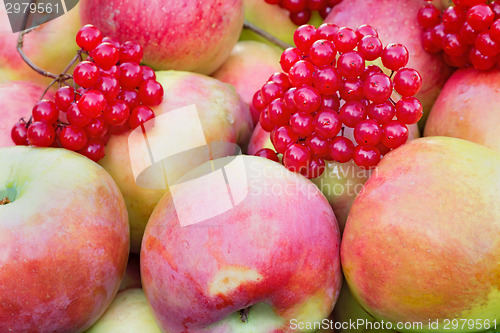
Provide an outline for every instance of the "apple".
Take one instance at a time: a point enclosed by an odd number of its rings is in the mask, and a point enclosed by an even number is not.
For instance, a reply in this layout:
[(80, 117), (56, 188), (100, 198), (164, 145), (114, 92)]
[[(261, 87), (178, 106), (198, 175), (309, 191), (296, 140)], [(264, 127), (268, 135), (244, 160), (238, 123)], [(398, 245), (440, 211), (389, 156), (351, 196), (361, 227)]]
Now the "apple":
[(104, 169), (83, 156), (63, 149), (46, 148), (16, 147), (0, 147), (0, 241), (2, 248), (0, 255), (0, 332), (81, 332), (88, 328), (100, 317), (112, 300), (118, 290), (126, 265), (129, 247), (129, 233), (126, 208), (122, 196), (113, 180)]
[[(377, 319), (393, 322), (422, 322), (422, 328), (413, 327), (412, 332), (428, 332), (445, 331), (446, 320), (458, 318), (476, 320), (483, 325), (487, 319), (492, 323), (500, 320), (500, 295), (498, 289), (500, 266), (500, 249), (498, 245), (500, 227), (500, 154), (486, 147), (461, 139), (442, 137), (428, 137), (412, 141), (385, 156), (376, 171), (367, 182), (363, 191), (355, 200), (348, 217), (341, 248), (342, 267), (351, 292), (365, 310)], [(483, 330), (476, 324), (471, 326), (461, 325), (453, 332), (475, 332)], [(439, 319), (437, 327), (428, 326)]]
[(447, 82), (432, 109), (424, 131), (426, 136), (442, 135), (464, 139), (481, 144), (500, 152), (500, 134), (497, 129), (500, 122), (500, 110), (496, 103), (500, 96), (500, 70), (496, 69), (485, 72), (470, 68), (457, 70)]
[(142, 285), (140, 275), (140, 268), (139, 255), (131, 253), (129, 256), (124, 276), (121, 282), (119, 289), (120, 291), (128, 289), (142, 288)]
[(81, 0), (81, 19), (84, 24), (91, 23), (101, 29), (103, 34), (117, 39), (122, 42), (130, 40), (140, 43), (144, 49), (144, 63), (158, 70), (172, 69), (196, 72), (204, 74), (211, 74), (226, 60), (237, 41), (242, 29), (244, 17), (242, 0), (210, 0), (206, 1), (190, 0), (173, 1), (163, 0), (137, 0), (125, 1), (121, 0), (103, 1)]
[[(320, 321), (331, 313), (341, 287), (341, 276), (338, 249), (340, 238), (339, 231), (332, 209), (320, 191), (305, 177), (287, 170), (282, 166), (264, 158), (241, 155), (214, 160), (193, 170), (180, 179), (177, 186), (164, 196), (155, 209), (146, 228), (141, 253), (141, 275), (145, 292), (159, 325), (163, 330), (189, 333), (208, 332), (289, 332), (294, 324)], [(213, 181), (199, 181), (224, 167), (229, 183)], [(228, 191), (228, 184), (235, 204), (227, 208), (220, 196)], [(223, 212), (206, 220), (202, 219), (215, 211)], [(187, 222), (200, 220), (195, 224)]]
[[(13, 81), (0, 84), (0, 99), (2, 102), (2, 107), (0, 107), (0, 116), (2, 120), (0, 127), (0, 147), (9, 146), (13, 146), (14, 144), (11, 138), (11, 128), (22, 118), (28, 121), (34, 106), (39, 100), (45, 89), (43, 86), (37, 83), (26, 81)], [(51, 98), (52, 94), (49, 92), (46, 96), (47, 98)]]
[[(220, 142), (229, 142), (238, 144), (243, 147), (247, 144), (253, 127), (250, 113), (247, 105), (242, 101), (232, 86), (203, 75), (185, 72), (173, 71), (157, 72), (157, 79), (162, 85), (164, 89), (164, 101), (158, 106), (153, 108), (157, 117), (170, 111), (194, 104), (197, 108), (207, 143)], [(136, 184), (131, 165), (131, 157), (139, 161), (142, 156), (129, 156), (129, 139), (130, 131), (117, 135), (112, 135), (106, 147), (106, 156), (99, 162), (113, 177), (124, 196), (128, 211), (131, 231), (131, 252), (139, 253), (143, 232), (152, 211), (166, 190), (142, 188)], [(185, 173), (190, 169), (207, 161), (200, 156), (200, 160), (189, 160), (181, 159), (177, 162), (176, 175), (171, 181)], [(159, 130), (155, 132), (148, 133), (149, 136), (166, 136), (163, 131)]]
[(156, 323), (146, 298), (142, 289), (138, 288), (120, 291), (104, 314), (86, 333), (134, 333), (138, 332), (149, 333), (160, 333), (161, 331)]
[[(65, 14), (53, 20), (43, 24), (24, 36), (24, 43), (23, 50), (28, 58), (35, 64), (42, 69), (55, 74), (61, 73), (70, 62), (76, 54), (78, 47), (75, 41), (76, 34), (80, 28), (79, 10), (77, 6)], [(26, 80), (35, 81), (48, 84), (52, 79), (42, 76), (29, 67), (24, 61), (18, 53), (17, 49), (18, 34), (12, 32), (5, 6), (0, 6), (0, 83), (12, 80)]]
[[(296, 25), (290, 20), (288, 11), (274, 4), (269, 4), (262, 0), (244, 0), (245, 14), (245, 19), (256, 26), (283, 41), (294, 46), (293, 35), (298, 26)], [(267, 43), (269, 43), (267, 40), (259, 36), (250, 30), (244, 29), (240, 38), (244, 40), (255, 40)], [(322, 23), (321, 17), (315, 12), (309, 23), (318, 26)]]
[(281, 72), (280, 59), (282, 50), (277, 47), (255, 41), (241, 41), (236, 44), (229, 57), (225, 62), (212, 76), (223, 82), (232, 84), (241, 97), (243, 101), (249, 104), (254, 123), (257, 123), (260, 113), (252, 107), (252, 99), (254, 95), (267, 81), (271, 75), (277, 72)]
[[(337, 24), (355, 29), (361, 25), (366, 24), (372, 25), (377, 31), (384, 46), (390, 43), (401, 43), (405, 45), (410, 55), (408, 67), (416, 69), (421, 74), (423, 81), (422, 88), (416, 96), (422, 103), (424, 110), (424, 115), (421, 122), (423, 124), (433, 104), (447, 79), (451, 73), (451, 69), (445, 63), (441, 55), (426, 53), (421, 44), (421, 29), (418, 24), (416, 18), (418, 11), (426, 2), (419, 0), (406, 1), (396, 0), (354, 0), (350, 1), (344, 1), (334, 7), (325, 22)], [(382, 66), (379, 58), (377, 65)]]
[[(335, 161), (326, 161), (324, 174), (312, 180), (327, 198), (335, 213), (341, 231), (343, 231), (350, 209), (355, 198), (363, 188), (363, 184), (367, 181), (372, 172), (359, 168), (352, 160), (346, 163), (339, 163)], [(275, 149), (270, 139), (270, 133), (263, 130), (259, 123), (257, 124), (250, 141), (247, 153), (252, 155), (263, 148)], [(418, 126), (415, 124), (409, 126), (409, 141), (420, 137)], [(345, 128), (345, 136), (355, 143), (352, 128)]]

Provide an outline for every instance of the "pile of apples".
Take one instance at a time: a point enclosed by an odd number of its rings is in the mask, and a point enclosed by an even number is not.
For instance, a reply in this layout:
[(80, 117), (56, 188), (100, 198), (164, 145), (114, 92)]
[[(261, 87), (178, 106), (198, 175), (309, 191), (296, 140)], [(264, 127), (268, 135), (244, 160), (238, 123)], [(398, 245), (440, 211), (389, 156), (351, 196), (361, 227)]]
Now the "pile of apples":
[[(422, 42), (422, 13), (433, 6), (439, 13), (452, 6), (496, 5), (487, 1), (359, 0), (314, 1), (227, 0), (127, 0), (82, 0), (73, 10), (23, 35), (22, 50), (32, 67), (17, 53), (18, 35), (11, 32), (5, 7), (0, 6), (0, 275), (0, 332), (143, 332), (190, 333), (381, 332), (500, 332), (500, 69), (474, 69), (474, 61), (457, 66), (439, 53), (428, 53)], [(292, 23), (286, 6), (306, 4), (311, 10), (323, 4), (330, 8), (300, 27)], [(69, 108), (84, 109), (90, 122), (77, 127)], [(271, 34), (292, 45), (287, 49), (276, 46)], [(89, 125), (103, 119), (105, 133)], [(89, 141), (101, 145), (93, 154), (87, 148)], [(116, 89), (103, 89), (102, 77)], [(248, 34), (249, 23), (260, 36)], [(77, 53), (73, 66), (66, 66)], [(41, 136), (36, 128), (45, 125)]]

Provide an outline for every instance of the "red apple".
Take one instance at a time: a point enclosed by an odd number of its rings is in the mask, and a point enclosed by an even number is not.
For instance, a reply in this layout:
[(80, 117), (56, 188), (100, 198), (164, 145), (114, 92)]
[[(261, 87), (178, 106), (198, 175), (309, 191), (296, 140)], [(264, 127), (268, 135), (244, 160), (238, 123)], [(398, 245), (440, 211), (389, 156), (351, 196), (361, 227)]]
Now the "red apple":
[(271, 75), (277, 72), (281, 72), (280, 59), (282, 50), (276, 47), (254, 41), (243, 41), (236, 44), (229, 57), (226, 61), (212, 76), (223, 82), (232, 84), (241, 97), (243, 101), (250, 105), (254, 122), (257, 123), (260, 113), (251, 106), (254, 94), (261, 89), (262, 85), (265, 84)]
[[(75, 41), (76, 32), (80, 29), (79, 9), (78, 5), (67, 13), (53, 20), (43, 24), (24, 36), (24, 44), (23, 49), (27, 56), (31, 61), (42, 69), (57, 74), (61, 73), (77, 53), (78, 47)], [(5, 6), (0, 6), (0, 83), (11, 80), (29, 80), (44, 83), (50, 83), (52, 79), (42, 76), (29, 67), (24, 61), (18, 53), (17, 49), (18, 33), (12, 33)]]
[[(376, 171), (365, 185), (363, 192), (357, 197), (351, 209), (343, 236), (341, 251), (343, 271), (353, 295), (366, 310), (377, 319), (392, 322), (422, 322), (422, 328), (413, 327), (413, 332), (428, 332), (445, 331), (446, 320), (459, 318), (474, 321), (474, 326), (461, 325), (453, 332), (475, 332), (491, 328), (484, 326), (487, 319), (491, 325), (500, 321), (500, 294), (499, 290), (500, 254), (499, 240), (500, 228), (500, 154), (488, 148), (460, 139), (441, 137), (428, 137), (412, 141), (384, 157)], [(438, 320), (439, 327), (428, 326)]]
[(113, 180), (104, 169), (83, 156), (63, 149), (19, 147), (0, 147), (0, 197), (4, 205), (0, 204), (0, 300), (0, 332), (82, 332), (93, 324), (104, 312), (117, 292), (126, 266), (129, 247), (129, 233), (126, 208), (122, 196)]
[[(334, 7), (325, 22), (331, 23), (356, 29), (360, 25), (367, 24), (371, 25), (376, 29), (381, 40), (384, 45), (391, 43), (401, 43), (405, 45), (410, 55), (408, 66), (419, 71), (423, 80), (421, 91), (415, 96), (423, 103), (424, 111), (423, 123), (442, 87), (451, 73), (451, 69), (445, 64), (441, 55), (426, 53), (421, 44), (421, 29), (418, 24), (416, 18), (418, 11), (426, 2), (419, 0), (351, 0), (342, 2)], [(380, 61), (378, 65), (382, 65)]]
[[(39, 100), (45, 89), (42, 85), (26, 81), (16, 81), (14, 82), (7, 82), (3, 84), (0, 84), (0, 100), (2, 101), (2, 105), (0, 108), (0, 117), (2, 120), (0, 126), (0, 147), (9, 146), (13, 146), (14, 144), (11, 138), (11, 128), (23, 117), (27, 122), (31, 115), (32, 110), (34, 106)], [(45, 97), (51, 98), (52, 94), (48, 93)]]
[[(215, 160), (193, 170), (179, 181), (180, 186), (172, 189), (158, 204), (147, 225), (141, 252), (141, 272), (144, 290), (160, 326), (166, 331), (191, 333), (206, 332), (289, 332), (294, 318), (298, 323), (320, 321), (329, 315), (337, 298), (341, 283), (338, 249), (340, 240), (339, 231), (333, 211), (320, 191), (306, 177), (290, 172), (278, 164), (263, 158), (248, 156)], [(205, 186), (198, 186), (202, 177), (208, 177), (207, 172), (220, 172), (223, 166), (235, 204), (228, 210), (218, 195), (227, 192), (228, 188), (225, 182), (202, 181)], [(187, 225), (178, 216), (194, 218), (206, 216), (207, 210), (224, 212), (199, 223)]]
[(242, 29), (244, 16), (242, 0), (210, 0), (206, 1), (190, 0), (173, 1), (163, 0), (134, 0), (130, 1), (120, 0), (105, 1), (81, 0), (81, 17), (84, 24), (91, 23), (101, 29), (104, 34), (116, 38), (122, 42), (130, 40), (140, 43), (144, 48), (144, 63), (156, 69), (171, 69), (191, 71), (206, 74), (211, 74), (225, 61), (238, 39)]
[[(196, 105), (207, 143), (220, 142), (228, 142), (246, 146), (253, 126), (248, 107), (239, 97), (234, 88), (215, 79), (201, 75), (186, 72), (166, 71), (157, 73), (157, 79), (164, 87), (164, 98), (162, 104), (153, 108), (157, 117), (177, 109), (191, 105)], [(124, 196), (128, 211), (131, 231), (131, 251), (138, 254), (144, 229), (152, 211), (166, 190), (144, 188), (137, 185), (131, 165), (131, 158), (137, 161), (143, 158), (149, 158), (149, 154), (129, 156), (129, 139), (130, 131), (117, 135), (112, 135), (106, 147), (106, 156), (99, 162), (113, 177)], [(173, 169), (175, 174), (171, 181), (186, 173), (189, 169), (201, 164), (209, 159), (200, 154), (197, 159), (187, 160), (181, 157)], [(147, 134), (151, 137), (164, 137), (169, 134), (158, 128), (156, 131)], [(165, 139), (172, 145), (175, 138)], [(190, 131), (186, 127), (184, 131)]]
[(425, 136), (441, 135), (464, 139), (481, 144), (500, 152), (500, 133), (498, 129), (500, 122), (500, 109), (497, 102), (500, 97), (500, 70), (497, 69), (485, 72), (470, 68), (457, 70), (447, 82), (433, 107), (425, 128)]

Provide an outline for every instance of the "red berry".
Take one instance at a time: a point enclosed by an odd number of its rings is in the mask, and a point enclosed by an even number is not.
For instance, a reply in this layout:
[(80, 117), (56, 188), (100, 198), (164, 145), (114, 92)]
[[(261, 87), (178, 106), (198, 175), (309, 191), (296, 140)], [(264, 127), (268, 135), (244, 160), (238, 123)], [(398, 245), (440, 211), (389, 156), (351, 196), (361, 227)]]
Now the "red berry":
[(262, 148), (264, 149), (261, 149), (254, 154), (256, 156), (262, 157), (279, 163), (280, 162), (276, 152), (271, 149), (267, 148)]
[(391, 70), (395, 71), (407, 65), (409, 58), (409, 53), (405, 46), (401, 44), (397, 43), (393, 43), (388, 45), (383, 49), (382, 56), (382, 61), (385, 67)]
[(342, 78), (340, 74), (337, 69), (332, 66), (326, 66), (316, 70), (313, 77), (313, 85), (321, 94), (326, 95), (332, 95), (336, 93), (340, 89), (342, 82)]
[(289, 123), (294, 132), (300, 137), (308, 137), (314, 132), (313, 117), (311, 114), (301, 113), (294, 113), (290, 118)]
[(90, 121), (90, 118), (87, 117), (83, 115), (83, 114), (78, 107), (77, 103), (72, 103), (69, 107), (66, 113), (66, 117), (69, 123), (76, 126), (76, 127), (80, 127), (82, 128), (86, 126)]
[(265, 104), (269, 104), (270, 103), (277, 98), (279, 98), (283, 97), (284, 93), (285, 92), (283, 88), (280, 84), (273, 82), (267, 82), (261, 89), (261, 93), (262, 99)]
[(271, 121), (269, 115), (269, 111), (266, 107), (266, 109), (262, 110), (259, 117), (259, 122), (261, 126), (266, 132), (270, 132), (276, 127)]
[(334, 38), (334, 42), (336, 47), (339, 52), (344, 53), (353, 50), (356, 46), (358, 42), (358, 38), (356, 32), (352, 29), (345, 27), (341, 27), (336, 33)]
[(328, 140), (319, 136), (319, 135), (315, 133), (306, 138), (306, 144), (309, 148), (313, 154), (321, 158), (330, 158), (329, 144)]
[(467, 50), (467, 46), (466, 44), (462, 42), (461, 38), (456, 34), (447, 34), (444, 39), (443, 42), (443, 49), (446, 53), (447, 54), (453, 56), (461, 56), (465, 54)]
[(80, 29), (77, 33), (76, 37), (76, 41), (79, 47), (83, 48), (84, 50), (89, 51), (93, 50), (102, 40), (102, 34), (100, 30), (93, 25), (87, 24)]
[(287, 126), (282, 126), (277, 128), (272, 131), (270, 137), (273, 144), (276, 150), (280, 154), (284, 154), (287, 148), (291, 145), (297, 142), (299, 137), (292, 129), (291, 127)]
[(282, 54), (280, 59), (280, 63), (282, 68), (284, 72), (288, 73), (290, 69), (294, 64), (300, 60), (301, 60), (302, 54), (300, 50), (296, 48), (287, 48)]
[(472, 7), (467, 11), (466, 18), (467, 22), (473, 29), (477, 31), (481, 31), (489, 28), (495, 19), (495, 15), (489, 5), (485, 4), (479, 4)]
[(469, 58), (474, 68), (478, 70), (483, 70), (485, 71), (490, 69), (494, 67), (496, 63), (496, 58), (494, 57), (487, 56), (483, 54), (478, 50), (476, 48), (472, 48), (469, 54)]
[(332, 9), (332, 7), (325, 7), (319, 10), (320, 17), (323, 19), (326, 19), (330, 13)]
[(130, 110), (128, 106), (124, 101), (119, 100), (115, 100), (110, 102), (106, 108), (103, 113), (103, 118), (109, 125), (116, 126), (120, 126), (124, 124), (128, 121), (130, 114)]
[(342, 126), (342, 121), (338, 113), (333, 110), (327, 109), (323, 109), (318, 112), (314, 118), (314, 124), (315, 132), (323, 138), (328, 139), (335, 137), (339, 133)]
[(377, 36), (365, 36), (360, 40), (358, 44), (357, 49), (364, 59), (368, 61), (372, 61), (380, 57), (382, 53), (383, 49), (383, 44)]
[(359, 26), (357, 30), (356, 31), (357, 36), (359, 40), (366, 36), (373, 36), (378, 37), (378, 34), (375, 28), (370, 25), (365, 24), (360, 26)]
[(444, 28), (445, 33), (458, 33), (460, 30), (463, 24), (466, 20), (465, 12), (457, 7), (453, 7), (449, 6), (443, 13), (442, 17), (442, 21)]
[(95, 63), (88, 61), (83, 61), (76, 65), (73, 74), (73, 79), (75, 83), (84, 88), (89, 88), (95, 85), (98, 81), (100, 76), (100, 72), (98, 67)]
[(446, 34), (446, 33), (444, 29), (444, 25), (441, 23), (432, 28), (431, 31), (432, 43), (434, 46), (434, 48), (438, 48), (440, 50), (442, 47), (443, 41)]
[(155, 115), (153, 111), (149, 107), (145, 106), (136, 106), (132, 111), (129, 119), (129, 123), (130, 127), (132, 130), (145, 123), (155, 118)]
[[(471, 7), (478, 4), (483, 4), (487, 3), (487, 0), (460, 0), (459, 4), (457, 5), (460, 5), (464, 7)], [(454, 1), (455, 3), (455, 0)]]
[(290, 82), (287, 74), (276, 72), (269, 77), (268, 82), (274, 82), (280, 85), (285, 91), (291, 87), (291, 83)]
[(324, 7), (325, 7), (326, 3), (326, 0), (308, 0), (306, 1), (307, 5), (307, 8), (311, 10), (315, 10), (318, 11)]
[(126, 89), (135, 89), (141, 84), (142, 80), (142, 69), (140, 65), (136, 63), (132, 62), (126, 62), (120, 64), (118, 68), (119, 70), (119, 81), (121, 86)]
[(341, 98), (346, 101), (359, 101), (364, 98), (363, 82), (358, 78), (349, 79), (351, 78), (347, 78), (342, 80), (341, 87), (339, 91)]
[(311, 152), (309, 148), (303, 145), (299, 144), (294, 144), (289, 146), (285, 152), (283, 158), (283, 163), (285, 167), (289, 170), (294, 172), (301, 173), (306, 171), (311, 160)]
[(103, 42), (94, 49), (91, 54), (93, 59), (96, 64), (104, 70), (109, 70), (112, 66), (116, 65), (119, 59), (119, 53), (118, 49), (111, 44), (106, 42)]
[(337, 94), (333, 95), (326, 95), (322, 96), (322, 100), (320, 108), (324, 108), (331, 109), (337, 111), (339, 111), (340, 107), (340, 100)]
[(493, 57), (500, 53), (500, 44), (491, 39), (491, 37), (489, 31), (482, 31), (477, 37), (475, 43), (475, 48), (482, 54), (486, 56)]
[(500, 43), (500, 19), (497, 19), (492, 25), (490, 29), (490, 35), (491, 39), (498, 43), (499, 41)]
[(364, 146), (360, 145), (355, 148), (354, 152), (353, 157), (354, 162), (360, 167), (364, 169), (370, 169), (376, 166), (380, 162), (381, 158), (380, 152), (376, 147), (370, 146)]
[(27, 133), (27, 138), (30, 145), (41, 147), (50, 147), (54, 142), (56, 134), (53, 125), (45, 120), (39, 120), (41, 121), (36, 121), (31, 124), (28, 128)]
[(380, 124), (384, 124), (392, 120), (396, 114), (396, 110), (394, 106), (391, 102), (388, 101), (378, 104), (373, 103), (368, 105), (366, 109), (369, 118), (375, 120)]
[(398, 120), (399, 120), (406, 124), (414, 124), (418, 122), (421, 118), (423, 114), (423, 109), (422, 105), (419, 100), (414, 97), (402, 97), (396, 104), (396, 113)]
[(339, 58), (337, 62), (337, 67), (340, 74), (345, 77), (349, 78), (353, 78), (357, 77), (362, 74), (365, 68), (365, 61), (360, 53), (356, 51), (349, 51), (342, 54)]
[(120, 85), (117, 79), (113, 77), (109, 76), (105, 76), (100, 78), (98, 83), (92, 88), (94, 89), (101, 92), (104, 96), (107, 101), (111, 101), (116, 99), (120, 92)]
[(330, 154), (332, 159), (340, 163), (345, 163), (351, 160), (353, 156), (355, 147), (352, 141), (342, 136), (339, 136), (334, 138), (331, 142), (330, 147)]
[(11, 130), (11, 138), (15, 145), (23, 145), (25, 146), (28, 145), (27, 135), (27, 131), (28, 131), (26, 123), (25, 123), (21, 121), (17, 123), (16, 123)]
[(267, 105), (263, 100), (259, 89), (254, 95), (252, 99), (252, 106), (259, 111), (262, 111)]
[(362, 121), (357, 124), (354, 130), (353, 134), (356, 141), (359, 145), (367, 145), (374, 146), (380, 141), (381, 135), (381, 130), (378, 122), (372, 119), (368, 119)]
[(281, 99), (275, 99), (274, 101), (269, 104), (268, 108), (269, 116), (270, 120), (274, 125), (279, 126), (287, 125), (289, 121), (290, 115), (284, 104)]
[(381, 141), (386, 147), (394, 149), (404, 144), (408, 139), (409, 132), (407, 127), (402, 121), (398, 120), (392, 120), (384, 125), (382, 133)]
[(325, 163), (323, 159), (318, 157), (312, 157), (312, 158), (306, 171), (301, 173), (305, 176), (310, 179), (312, 179), (316, 178), (320, 176), (324, 173), (325, 169)]
[(109, 76), (113, 77), (117, 79), (119, 79), (119, 75), (118, 66), (114, 65), (116, 66), (112, 66), (109, 70), (106, 70), (100, 69), (100, 75), (101, 77), (105, 76)]
[(391, 80), (388, 76), (382, 73), (376, 73), (369, 76), (364, 82), (363, 88), (364, 94), (367, 98), (375, 103), (380, 103), (384, 102), (389, 99), (392, 93), (393, 88)]
[(289, 80), (293, 86), (298, 87), (305, 85), (313, 85), (313, 76), (315, 69), (313, 65), (309, 61), (300, 60), (291, 67), (289, 71)]
[(306, 9), (298, 12), (291, 12), (289, 15), (290, 20), (295, 24), (298, 25), (303, 25), (307, 23), (310, 19), (312, 14), (310, 10)]
[(54, 101), (58, 109), (64, 112), (66, 112), (66, 111), (72, 102), (74, 102), (75, 96), (74, 87), (65, 86), (64, 87), (60, 87), (56, 92), (54, 97)]
[(394, 87), (397, 92), (402, 96), (412, 96), (418, 93), (422, 85), (422, 79), (418, 71), (414, 69), (408, 68), (403, 68), (398, 71), (394, 77)]
[(335, 47), (335, 46), (332, 42), (322, 39), (324, 40), (318, 40), (313, 43), (309, 51), (310, 60), (314, 65), (319, 66), (330, 65), (334, 63), (336, 58), (337, 53)]
[(55, 103), (51, 101), (47, 100), (42, 100), (37, 102), (34, 107), (32, 111), (33, 119), (35, 121), (46, 120), (49, 124), (53, 124), (57, 121), (59, 116), (59, 112)]
[[(281, 0), (281, 4), (280, 2), (281, 8), (282, 7), (290, 12), (298, 12), (302, 11), (306, 9), (306, 0)], [(280, 1), (278, 0), (279, 3)]]
[(316, 28), (311, 25), (302, 25), (295, 31), (293, 36), (294, 42), (297, 48), (302, 52), (307, 53), (313, 44), (316, 40)]
[(489, 3), (490, 7), (494, 13), (495, 15), (495, 19), (496, 19), (500, 18), (500, 1), (496, 0)]
[(97, 162), (102, 159), (105, 155), (105, 148), (103, 143), (95, 139), (88, 139), (87, 143), (84, 148), (78, 151), (81, 154), (94, 161), (95, 162)]
[(156, 74), (154, 70), (150, 67), (146, 66), (141, 66), (142, 70), (142, 80), (145, 81), (151, 79), (156, 80)]
[(431, 28), (430, 30), (424, 31), (422, 34), (421, 40), (422, 42), (422, 46), (426, 52), (431, 53), (436, 53), (442, 50), (440, 43), (439, 45), (435, 45), (433, 38), (433, 31)]
[(126, 102), (131, 110), (133, 110), (136, 106), (140, 105), (140, 101), (137, 92), (134, 90), (122, 90), (118, 96), (117, 99)]
[(383, 74), (384, 73), (380, 67), (375, 65), (369, 65), (360, 76), (361, 80), (366, 81), (371, 75), (381, 73), (379, 74)]
[(106, 42), (111, 44), (112, 45), (118, 50), (120, 49), (121, 45), (121, 43), (115, 39), (111, 37), (107, 36), (102, 39), (102, 42)]
[(349, 127), (354, 128), (358, 123), (366, 118), (366, 109), (364, 104), (358, 101), (347, 101), (340, 109), (339, 114), (342, 121), (345, 125)]
[(90, 90), (85, 93), (79, 100), (77, 104), (79, 109), (84, 116), (88, 118), (95, 118), (99, 116), (106, 107), (106, 100), (104, 95), (102, 92), (95, 90)]
[(338, 26), (332, 23), (324, 23), (318, 27), (316, 34), (316, 38), (321, 39), (325, 39), (333, 42), (334, 41), (334, 37), (339, 28)]
[(108, 128), (108, 126), (103, 117), (96, 117), (98, 118), (93, 118), (85, 128), (86, 133), (90, 138), (99, 139), (105, 136), (107, 132)]
[(449, 66), (461, 68), (461, 67), (465, 67), (468, 65), (470, 65), (469, 60), (469, 59), (463, 56), (451, 56), (445, 53), (444, 52), (443, 57), (445, 61)]
[(264, 0), (266, 3), (271, 4), (279, 4), (280, 2), (280, 0)]
[(419, 11), (417, 15), (417, 20), (420, 26), (424, 29), (431, 28), (440, 23), (440, 14), (441, 14), (440, 10), (436, 8), (433, 4), (429, 4), (424, 6), (419, 10)]
[(123, 43), (120, 49), (119, 55), (119, 59), (120, 63), (125, 63), (130, 62), (138, 64), (142, 61), (143, 55), (143, 49), (141, 45), (135, 42), (130, 41), (126, 41), (128, 42)]
[(464, 23), (464, 24), (461, 29), (459, 34), (460, 38), (460, 41), (469, 45), (474, 45), (477, 36), (479, 32), (474, 30), (468, 23)]
[(64, 128), (59, 132), (58, 137), (59, 142), (63, 148), (73, 151), (77, 151), (83, 149), (87, 143), (87, 137), (85, 131), (81, 128), (73, 125), (69, 125)]
[(321, 104), (321, 96), (319, 92), (315, 88), (308, 86), (304, 86), (296, 90), (294, 94), (294, 98), (295, 104), (298, 109), (303, 112), (309, 113), (313, 112), (317, 110)]
[(164, 93), (162, 85), (153, 79), (151, 79), (142, 82), (139, 88), (138, 92), (138, 96), (144, 105), (150, 106), (154, 106), (158, 105), (162, 102)]

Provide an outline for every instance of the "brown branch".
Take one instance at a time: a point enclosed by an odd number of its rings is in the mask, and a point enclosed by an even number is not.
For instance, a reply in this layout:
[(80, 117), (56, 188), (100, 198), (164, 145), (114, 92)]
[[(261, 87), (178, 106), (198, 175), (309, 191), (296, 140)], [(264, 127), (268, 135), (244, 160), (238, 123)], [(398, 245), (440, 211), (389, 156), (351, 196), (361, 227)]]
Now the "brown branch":
[(243, 28), (251, 31), (255, 33), (270, 42), (283, 49), (288, 49), (286, 48), (294, 47), (293, 46), (275, 37), (262, 29), (251, 23), (246, 20), (245, 19)]

